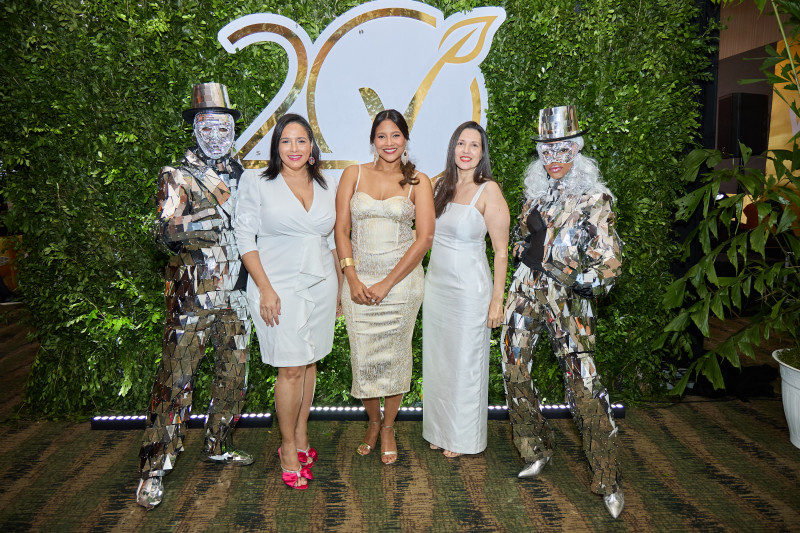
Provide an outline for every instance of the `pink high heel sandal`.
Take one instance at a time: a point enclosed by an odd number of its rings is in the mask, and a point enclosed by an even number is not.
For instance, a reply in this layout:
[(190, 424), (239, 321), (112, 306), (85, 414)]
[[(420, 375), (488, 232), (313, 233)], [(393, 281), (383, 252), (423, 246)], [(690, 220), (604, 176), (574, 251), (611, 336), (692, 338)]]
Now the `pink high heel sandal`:
[(301, 470), (294, 471), (285, 469), (281, 466), (283, 472), (282, 477), (283, 482), (289, 487), (293, 489), (300, 490), (306, 490), (308, 487), (308, 482), (304, 485), (298, 485), (299, 480), (301, 476)]
[(304, 466), (312, 467), (316, 462), (318, 458), (318, 454), (315, 448), (309, 446), (308, 448), (304, 450), (297, 448), (299, 462)]
[[(301, 469), (298, 471), (283, 470), (286, 472), (299, 472), (299, 475), (308, 480), (313, 480), (313, 474), (311, 471), (311, 465), (304, 465), (301, 459)], [(279, 460), (281, 459), (281, 449), (279, 446), (278, 450)], [(300, 458), (298, 453), (298, 459)], [(283, 469), (282, 465), (281, 466)]]

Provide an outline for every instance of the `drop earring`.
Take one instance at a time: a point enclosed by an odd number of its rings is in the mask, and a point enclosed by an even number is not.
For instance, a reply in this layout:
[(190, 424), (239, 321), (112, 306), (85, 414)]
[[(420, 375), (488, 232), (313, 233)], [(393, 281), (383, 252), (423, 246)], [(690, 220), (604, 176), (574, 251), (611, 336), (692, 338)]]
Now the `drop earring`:
[(372, 145), (373, 159), (373, 166), (377, 166), (377, 163), (379, 159), (379, 155), (377, 151), (374, 146), (375, 145)]
[(401, 163), (404, 165), (408, 164), (409, 160), (409, 157), (407, 147), (402, 154), (401, 157)]
[(314, 165), (316, 161), (314, 157), (312, 156), (311, 155), (308, 159), (308, 163), (311, 167), (312, 166)]

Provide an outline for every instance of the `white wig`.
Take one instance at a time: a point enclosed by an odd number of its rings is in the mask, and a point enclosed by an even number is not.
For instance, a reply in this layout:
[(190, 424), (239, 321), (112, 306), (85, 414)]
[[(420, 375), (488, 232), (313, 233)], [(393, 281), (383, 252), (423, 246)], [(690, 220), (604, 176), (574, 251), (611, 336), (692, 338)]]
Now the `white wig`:
[(547, 173), (541, 159), (535, 159), (528, 167), (525, 174), (525, 196), (529, 199), (537, 199), (547, 194), (549, 189), (557, 184), (565, 186), (565, 193), (569, 195), (577, 195), (585, 193), (590, 193), (602, 192), (614, 196), (602, 181), (599, 169), (595, 160), (585, 156), (580, 152), (584, 145), (584, 137), (580, 136), (569, 140), (576, 143), (578, 152), (573, 161), (573, 166), (565, 176), (559, 180), (553, 180)]

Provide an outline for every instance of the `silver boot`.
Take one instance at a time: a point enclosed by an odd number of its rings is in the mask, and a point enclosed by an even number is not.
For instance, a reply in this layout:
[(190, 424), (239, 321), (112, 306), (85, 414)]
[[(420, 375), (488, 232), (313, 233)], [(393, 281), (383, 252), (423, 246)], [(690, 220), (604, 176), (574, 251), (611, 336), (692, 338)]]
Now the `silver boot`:
[(154, 508), (161, 503), (163, 495), (163, 489), (162, 478), (159, 476), (155, 476), (144, 479), (141, 479), (136, 492), (136, 499), (138, 504), (149, 510)]
[(519, 472), (518, 477), (521, 478), (525, 478), (534, 477), (538, 476), (543, 469), (550, 460), (550, 457), (539, 458), (537, 461), (528, 464)]
[(206, 461), (221, 464), (232, 464), (238, 466), (246, 466), (250, 465), (255, 461), (252, 455), (242, 450), (238, 450), (228, 447), (225, 453), (218, 455), (207, 455), (205, 459)]
[(620, 515), (623, 509), (625, 501), (624, 500), (624, 496), (621, 490), (615, 492), (604, 497), (604, 503), (611, 516), (615, 519)]

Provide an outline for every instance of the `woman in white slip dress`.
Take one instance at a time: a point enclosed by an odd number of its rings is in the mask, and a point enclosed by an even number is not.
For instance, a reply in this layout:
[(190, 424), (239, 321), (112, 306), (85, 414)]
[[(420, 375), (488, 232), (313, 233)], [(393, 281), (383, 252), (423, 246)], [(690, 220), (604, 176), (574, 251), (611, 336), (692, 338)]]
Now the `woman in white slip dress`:
[[(337, 193), (335, 239), (345, 277), (343, 308), (350, 342), (353, 379), (352, 396), (362, 399), (369, 421), (366, 435), (356, 451), (361, 455), (369, 454), (381, 436), (381, 459), (384, 464), (393, 464), (398, 457), (393, 425), (403, 396), (410, 388), (412, 365), (411, 341), (416, 318), (422, 301), (424, 278), (421, 261), (431, 246), (434, 226), (433, 196), (429, 178), (416, 170), (407, 157), (408, 127), (402, 115), (395, 110), (386, 110), (376, 114), (370, 136), (375, 152), (375, 163), (350, 166), (344, 170)], [(382, 421), (380, 405), (381, 396), (385, 399)], [(412, 221), (416, 221), (416, 241), (412, 228)]]
[[(476, 122), (466, 122), (457, 128), (450, 141), (445, 172), (434, 188), (436, 223), (434, 241), (425, 282), (425, 296), (423, 304), (423, 438), (429, 442), (432, 450), (442, 448), (446, 457), (480, 453), (486, 448), (487, 438), (489, 350), (491, 328), (500, 326), (508, 255), (509, 211), (501, 190), (492, 177), (485, 131)], [(494, 252), (494, 283), (486, 255), (486, 236), (488, 230)]]

